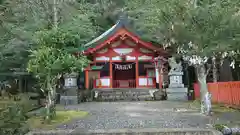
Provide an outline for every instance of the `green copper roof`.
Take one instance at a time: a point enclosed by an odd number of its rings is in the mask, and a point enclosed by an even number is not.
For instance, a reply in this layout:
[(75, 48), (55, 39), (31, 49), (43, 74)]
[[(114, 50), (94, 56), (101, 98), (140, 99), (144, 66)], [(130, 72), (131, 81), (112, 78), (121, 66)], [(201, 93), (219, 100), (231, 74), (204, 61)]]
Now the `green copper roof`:
[(84, 50), (88, 49), (89, 48), (94, 48), (94, 47), (108, 39), (108, 38), (112, 36), (120, 29), (124, 27), (125, 28), (130, 32), (133, 33), (138, 36), (140, 34), (138, 34), (134, 31), (129, 28), (129, 20), (127, 19), (125, 18), (127, 17), (121, 16), (119, 20), (118, 20), (116, 24), (109, 29), (98, 37), (96, 38), (84, 45)]

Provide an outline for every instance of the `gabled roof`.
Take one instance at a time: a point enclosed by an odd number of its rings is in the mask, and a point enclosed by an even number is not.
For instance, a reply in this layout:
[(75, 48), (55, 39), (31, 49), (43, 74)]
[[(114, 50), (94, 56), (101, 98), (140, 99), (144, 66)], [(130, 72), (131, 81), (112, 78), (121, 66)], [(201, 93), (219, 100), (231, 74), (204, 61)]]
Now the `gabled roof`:
[(92, 53), (101, 48), (106, 44), (106, 41), (113, 39), (118, 36), (119, 33), (116, 35), (117, 32), (122, 29), (126, 30), (126, 34), (135, 40), (139, 41), (139, 43), (140, 43), (146, 47), (150, 49), (158, 52), (163, 51), (161, 48), (157, 47), (150, 43), (146, 42), (141, 39), (140, 38), (140, 34), (133, 30), (129, 27), (129, 23), (128, 19), (125, 18), (127, 17), (121, 16), (119, 20), (118, 20), (116, 24), (109, 29), (98, 37), (89, 42), (83, 46), (85, 48), (82, 50), (86, 51), (83, 53), (87, 54)]
[(130, 32), (136, 35), (137, 36), (139, 36), (139, 34), (138, 34), (129, 27), (129, 23), (127, 19), (125, 18), (127, 17), (121, 16), (120, 18), (114, 26), (113, 26), (105, 32), (96, 38), (84, 45), (85, 50), (89, 48), (93, 48), (97, 45), (103, 42), (109, 38), (110, 37), (114, 35), (119, 29), (124, 28), (128, 30)]

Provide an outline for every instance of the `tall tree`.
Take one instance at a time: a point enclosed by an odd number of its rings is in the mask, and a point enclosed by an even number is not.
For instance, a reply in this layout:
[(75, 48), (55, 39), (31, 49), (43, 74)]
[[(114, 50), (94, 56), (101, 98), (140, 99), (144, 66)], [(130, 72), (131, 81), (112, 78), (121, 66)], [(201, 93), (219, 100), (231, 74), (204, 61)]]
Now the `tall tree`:
[[(206, 110), (204, 109), (206, 104), (210, 104), (210, 101), (204, 100), (208, 93), (206, 78), (209, 71), (209, 66), (206, 66), (207, 59), (219, 53), (230, 51), (239, 43), (239, 36), (240, 32), (239, 17), (235, 17), (239, 10), (239, 5), (238, 1), (217, 0), (207, 1), (191, 1), (186, 1), (176, 0), (172, 1), (164, 0), (160, 1), (156, 0), (149, 1), (135, 0), (127, 2), (126, 8), (131, 18), (135, 21), (136, 27), (140, 28), (151, 38), (157, 41), (165, 47), (170, 46), (175, 49), (175, 52), (182, 55), (187, 60), (194, 65), (197, 72), (198, 81), (201, 89), (202, 113), (205, 113)], [(206, 113), (210, 113), (208, 109)]]
[[(0, 49), (1, 47), (0, 56), (0, 63), (5, 63), (0, 66), (2, 72), (12, 68), (18, 68), (20, 67), (25, 68), (28, 60), (29, 50), (37, 47), (36, 38), (35, 33), (42, 30), (47, 29), (51, 29), (54, 24), (57, 24), (59, 28), (65, 28), (69, 27), (77, 33), (77, 29), (79, 33), (85, 33), (81, 31), (81, 23), (89, 18), (94, 18), (99, 15), (94, 11), (94, 5), (87, 2), (51, 0), (18, 0), (14, 1), (10, 0), (4, 0), (0, 6)], [(90, 40), (96, 35), (92, 32), (90, 36), (87, 31), (86, 34), (81, 34), (81, 44)], [(98, 29), (95, 29), (95, 33), (98, 33)], [(86, 12), (88, 16), (83, 16)]]
[[(37, 34), (37, 38), (36, 42), (37, 46), (36, 50), (33, 49), (30, 61), (28, 63), (28, 71), (32, 73), (39, 79), (41, 84), (41, 88), (47, 97), (46, 112), (46, 120), (48, 121), (55, 116), (55, 106), (56, 88), (56, 84), (61, 74), (75, 72), (80, 72), (88, 63), (87, 58), (81, 55), (74, 56), (72, 51), (82, 51), (78, 48), (85, 43), (90, 40), (90, 38), (96, 34), (97, 28), (93, 26), (90, 18), (91, 16), (91, 12), (87, 14), (85, 13), (90, 9), (87, 9), (88, 3), (59, 3), (55, 0), (53, 0), (52, 7), (53, 10), (52, 15), (52, 23), (51, 27), (45, 30), (39, 31)], [(66, 14), (66, 12), (60, 12), (62, 8), (70, 10), (73, 14)], [(75, 5), (77, 7), (71, 7)]]

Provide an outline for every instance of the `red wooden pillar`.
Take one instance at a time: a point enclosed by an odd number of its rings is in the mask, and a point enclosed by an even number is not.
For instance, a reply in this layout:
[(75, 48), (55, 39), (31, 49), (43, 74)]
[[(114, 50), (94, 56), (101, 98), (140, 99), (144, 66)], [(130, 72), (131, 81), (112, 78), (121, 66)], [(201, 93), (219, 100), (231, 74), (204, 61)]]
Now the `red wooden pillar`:
[(136, 71), (135, 69), (136, 73), (135, 71), (136, 76), (136, 88), (140, 87), (139, 86), (139, 69), (138, 56), (136, 56), (136, 62), (135, 60), (136, 66), (135, 65)]
[(110, 58), (110, 65), (109, 66), (110, 70), (109, 68), (110, 74), (110, 88), (113, 88), (113, 77), (112, 73), (113, 75), (112, 68), (112, 58)]
[(88, 67), (85, 71), (85, 88), (88, 89), (89, 89), (89, 80), (88, 71), (89, 73)]

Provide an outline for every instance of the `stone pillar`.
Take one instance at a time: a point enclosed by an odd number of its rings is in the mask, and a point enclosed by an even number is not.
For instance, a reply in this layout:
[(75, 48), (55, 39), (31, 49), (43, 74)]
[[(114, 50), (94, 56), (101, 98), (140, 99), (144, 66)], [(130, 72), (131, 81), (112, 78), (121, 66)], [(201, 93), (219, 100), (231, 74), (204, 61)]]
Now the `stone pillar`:
[(188, 89), (184, 87), (184, 85), (182, 81), (183, 72), (179, 71), (180, 72), (175, 71), (177, 72), (170, 72), (169, 75), (170, 81), (169, 88), (167, 88), (167, 94), (168, 100), (188, 100)]

